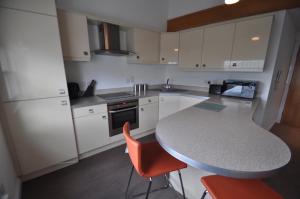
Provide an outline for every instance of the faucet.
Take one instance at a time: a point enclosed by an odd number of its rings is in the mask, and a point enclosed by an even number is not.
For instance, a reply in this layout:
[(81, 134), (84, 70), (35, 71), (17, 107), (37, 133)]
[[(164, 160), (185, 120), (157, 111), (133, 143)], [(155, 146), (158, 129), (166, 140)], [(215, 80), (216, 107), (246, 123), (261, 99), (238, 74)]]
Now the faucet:
[(164, 86), (165, 89), (171, 89), (171, 85), (169, 84), (170, 78), (168, 78), (166, 84)]

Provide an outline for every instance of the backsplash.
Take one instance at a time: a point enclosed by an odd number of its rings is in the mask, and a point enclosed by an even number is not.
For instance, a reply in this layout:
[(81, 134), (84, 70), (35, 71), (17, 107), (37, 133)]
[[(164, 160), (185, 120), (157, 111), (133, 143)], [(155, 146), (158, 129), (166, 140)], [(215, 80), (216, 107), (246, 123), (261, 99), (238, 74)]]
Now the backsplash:
[(161, 84), (165, 82), (165, 78), (166, 66), (162, 65), (149, 65), (127, 64), (127, 60), (126, 56), (118, 57), (106, 56), (100, 55), (102, 56), (93, 55), (91, 62), (77, 62), (65, 61), (65, 66), (68, 83), (72, 81), (79, 83), (81, 90), (84, 90), (88, 85), (93, 78), (97, 81), (96, 90), (116, 88), (130, 87), (136, 83), (146, 83), (152, 85), (157, 84)]

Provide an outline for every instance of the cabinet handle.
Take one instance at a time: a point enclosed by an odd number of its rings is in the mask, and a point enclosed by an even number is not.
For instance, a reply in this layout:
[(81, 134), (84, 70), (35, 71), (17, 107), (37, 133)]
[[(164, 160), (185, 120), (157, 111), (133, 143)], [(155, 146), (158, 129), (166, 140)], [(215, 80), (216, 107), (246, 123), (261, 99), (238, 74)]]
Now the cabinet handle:
[(152, 102), (150, 98), (148, 101), (150, 104)]
[(194, 65), (197, 67), (199, 67), (199, 64)]
[(203, 64), (202, 67), (206, 67), (206, 64)]
[(86, 57), (89, 53), (87, 51), (84, 51), (83, 53)]
[(144, 108), (141, 108), (141, 111), (144, 111)]
[(62, 102), (61, 100), (61, 105), (64, 106), (68, 105), (67, 101), (63, 100)]
[(235, 67), (237, 66), (237, 63), (233, 63), (232, 66)]
[(59, 94), (61, 94), (61, 95), (66, 93), (64, 89), (59, 89)]
[(107, 117), (106, 116), (102, 116), (102, 119), (107, 119)]
[(89, 113), (94, 113), (94, 110), (93, 109), (89, 109)]
[(161, 58), (162, 61), (166, 60), (164, 59), (166, 58)]
[(139, 57), (141, 56), (136, 56), (137, 59), (141, 58)]

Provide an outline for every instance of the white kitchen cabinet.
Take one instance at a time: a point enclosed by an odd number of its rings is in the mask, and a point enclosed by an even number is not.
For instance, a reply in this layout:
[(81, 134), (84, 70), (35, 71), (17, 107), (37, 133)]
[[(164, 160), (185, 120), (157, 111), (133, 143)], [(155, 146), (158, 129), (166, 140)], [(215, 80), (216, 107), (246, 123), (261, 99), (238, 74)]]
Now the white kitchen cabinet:
[(160, 63), (163, 64), (178, 64), (179, 43), (179, 33), (177, 32), (162, 32), (160, 36)]
[(160, 34), (161, 33), (152, 31), (136, 28), (132, 28), (127, 31), (127, 49), (132, 52), (136, 54), (133, 55), (128, 57), (128, 63), (141, 64), (155, 64), (159, 63), (159, 58), (160, 38)]
[[(82, 154), (96, 149), (104, 146), (110, 143), (109, 132), (109, 128), (107, 110), (107, 105), (105, 103), (104, 105), (100, 105), (89, 107), (85, 107), (81, 109), (86, 109), (86, 112), (90, 113), (89, 114), (81, 115), (77, 117), (74, 118), (74, 123), (77, 140), (79, 154)], [(106, 111), (101, 112), (97, 112), (97, 109), (104, 110), (106, 110)], [(74, 116), (74, 112), (73, 110), (73, 114)]]
[(238, 22), (236, 25), (236, 28), (232, 54), (230, 68), (229, 66), (228, 70), (239, 71), (254, 71), (261, 72), (263, 71), (270, 35), (272, 24), (273, 16), (267, 16), (267, 17), (252, 19), (245, 21)]
[(161, 119), (170, 115), (178, 111), (180, 107), (180, 96), (173, 96), (169, 95), (171, 96), (159, 96), (159, 119)]
[(186, 70), (197, 70), (199, 69), (202, 62), (201, 58), (202, 56), (203, 35), (203, 29), (194, 29), (192, 30), (184, 31), (180, 32), (179, 54), (179, 67)]
[(144, 132), (148, 131), (152, 129), (155, 129), (159, 119), (159, 110), (158, 97), (151, 97), (145, 99), (149, 100), (148, 103), (143, 104), (145, 105), (140, 105), (139, 108), (139, 132)]
[(27, 11), (32, 12), (40, 13), (43, 14), (56, 16), (56, 9), (55, 0), (12, 0), (1, 0), (0, 2), (0, 6), (1, 6), (14, 9)]
[(198, 97), (196, 99), (196, 97), (180, 96), (180, 103), (179, 110), (182, 110), (188, 108), (197, 104), (206, 100), (208, 99), (205, 97), (200, 97), (202, 98)]
[(69, 97), (61, 97), (55, 98), (4, 103), (4, 107), (9, 127), (9, 134), (12, 139), (18, 161), (20, 165), (22, 175), (26, 175), (54, 165), (61, 164), (65, 161), (67, 161), (77, 157), (77, 152), (74, 132), (69, 101)]
[(231, 23), (231, 24), (220, 25), (206, 28), (204, 30), (204, 35), (203, 48), (202, 59), (201, 70), (223, 70), (230, 65), (230, 61), (231, 57), (232, 47), (234, 36), (235, 24)]
[(25, 12), (4, 8), (0, 8), (0, 41), (1, 45), (0, 54), (0, 73), (2, 82), (0, 85), (0, 89), (3, 101), (26, 100), (30, 99), (65, 96), (68, 96), (64, 65), (62, 55), (57, 18), (52, 16), (47, 16), (29, 12)]
[(159, 98), (159, 119), (162, 119), (170, 115), (187, 108), (199, 103), (208, 99), (207, 97), (195, 97), (191, 96), (171, 95), (160, 95)]
[(87, 17), (83, 15), (62, 10), (57, 10), (57, 14), (58, 18), (61, 41), (64, 60), (77, 61), (90, 61), (90, 52), (89, 39), (88, 32)]

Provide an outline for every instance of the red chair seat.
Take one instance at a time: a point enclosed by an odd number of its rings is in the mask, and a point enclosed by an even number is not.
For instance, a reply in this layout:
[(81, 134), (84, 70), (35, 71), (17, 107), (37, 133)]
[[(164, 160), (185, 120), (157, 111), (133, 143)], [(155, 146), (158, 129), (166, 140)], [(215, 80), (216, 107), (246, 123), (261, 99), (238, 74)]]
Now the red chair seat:
[(283, 199), (283, 197), (281, 196), (260, 180), (253, 180), (237, 179), (220, 176), (214, 175), (210, 176), (202, 177), (201, 181), (213, 199)]
[(157, 142), (149, 142), (151, 143), (146, 143), (142, 144), (142, 151), (143, 155), (142, 158), (143, 166), (142, 171), (143, 169), (143, 176), (148, 178), (151, 177), (159, 176), (163, 174), (182, 169), (186, 168), (187, 166), (186, 164), (176, 159), (165, 151)]

